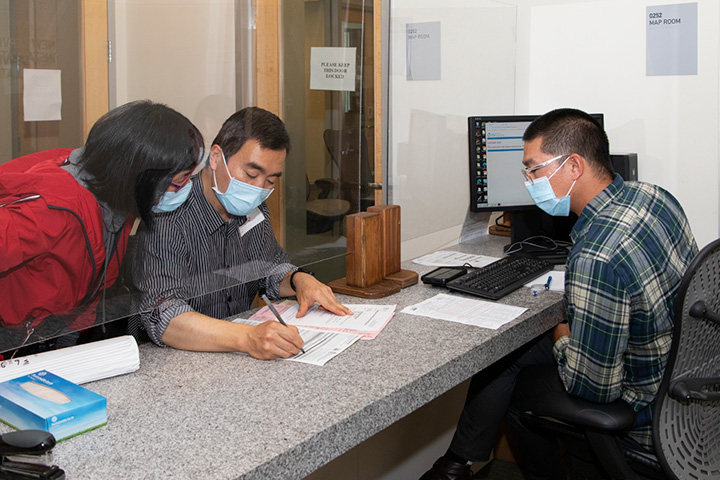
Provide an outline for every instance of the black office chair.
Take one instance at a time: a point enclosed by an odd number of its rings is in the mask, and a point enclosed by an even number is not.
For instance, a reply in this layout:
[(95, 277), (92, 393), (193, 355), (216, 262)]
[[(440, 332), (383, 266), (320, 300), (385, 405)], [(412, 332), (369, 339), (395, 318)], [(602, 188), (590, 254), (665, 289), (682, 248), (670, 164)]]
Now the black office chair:
[(346, 200), (337, 198), (333, 198), (332, 194), (336, 187), (336, 183), (333, 179), (325, 178), (318, 179), (311, 185), (306, 174), (306, 234), (319, 234), (332, 231), (336, 223), (340, 221), (347, 215), (351, 208), (350, 202)]
[(609, 478), (696, 479), (720, 479), (720, 240), (716, 240), (704, 248), (691, 263), (680, 285), (676, 301), (673, 337), (670, 355), (654, 406), (653, 441), (655, 456), (629, 441), (624, 435), (634, 422), (634, 412), (628, 404), (621, 400), (606, 404), (598, 404), (565, 394), (549, 398), (531, 412), (521, 413), (522, 421), (558, 433), (560, 437), (580, 439), (588, 443), (598, 464)]

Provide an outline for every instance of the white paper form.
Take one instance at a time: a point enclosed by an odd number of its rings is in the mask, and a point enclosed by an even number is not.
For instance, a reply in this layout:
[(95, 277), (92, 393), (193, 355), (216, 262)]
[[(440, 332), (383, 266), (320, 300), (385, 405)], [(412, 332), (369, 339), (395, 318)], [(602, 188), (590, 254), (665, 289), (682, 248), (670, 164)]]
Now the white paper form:
[(528, 309), (480, 300), (469, 299), (457, 296), (444, 294), (438, 294), (436, 296), (414, 305), (409, 306), (402, 310), (402, 313), (406, 313), (423, 316), (470, 325), (492, 329), (496, 329), (518, 317)]
[(361, 334), (364, 339), (374, 339), (387, 324), (394, 315), (396, 305), (375, 305), (357, 304), (345, 305), (352, 311), (353, 315), (338, 316), (321, 308), (316, 304), (309, 309), (305, 316), (300, 318), (296, 317), (299, 305), (295, 305), (282, 315), (285, 322), (299, 326), (351, 333)]
[(300, 353), (286, 360), (293, 361), (322, 366), (330, 360), (341, 353), (361, 338), (361, 335), (347, 333), (310, 329), (300, 327), (298, 329), (302, 338), (305, 342), (304, 347), (305, 353)]
[[(313, 305), (302, 318), (297, 318), (298, 304), (288, 306), (281, 304), (274, 305), (286, 323), (304, 327), (333, 331), (360, 334), (364, 340), (374, 339), (385, 327), (393, 316), (397, 305), (350, 304), (346, 306), (352, 311), (353, 315), (339, 316), (325, 310), (318, 305)], [(264, 307), (252, 316), (251, 320), (262, 321), (275, 320), (274, 316), (268, 308)]]
[(462, 266), (467, 263), (477, 268), (488, 265), (498, 260), (498, 258), (481, 255), (477, 255), (451, 251), (437, 251), (413, 260), (414, 263), (429, 266)]
[[(306, 353), (300, 353), (294, 356), (284, 360), (300, 362), (319, 366), (323, 366), (330, 360), (345, 350), (361, 338), (361, 335), (355, 334), (310, 329), (299, 327), (298, 330), (305, 343), (303, 347)], [(234, 319), (233, 323), (245, 323), (251, 325), (258, 325), (263, 322), (247, 319)]]

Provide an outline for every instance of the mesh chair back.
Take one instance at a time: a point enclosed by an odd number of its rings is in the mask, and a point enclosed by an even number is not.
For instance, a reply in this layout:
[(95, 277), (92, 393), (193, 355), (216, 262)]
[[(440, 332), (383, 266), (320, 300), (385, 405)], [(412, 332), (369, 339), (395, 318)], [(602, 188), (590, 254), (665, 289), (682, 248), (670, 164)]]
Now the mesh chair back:
[(720, 240), (716, 240), (704, 248), (690, 265), (680, 285), (675, 306), (675, 321), (672, 346), (663, 380), (658, 393), (654, 412), (653, 439), (657, 457), (663, 465), (665, 472), (681, 479), (720, 479)]

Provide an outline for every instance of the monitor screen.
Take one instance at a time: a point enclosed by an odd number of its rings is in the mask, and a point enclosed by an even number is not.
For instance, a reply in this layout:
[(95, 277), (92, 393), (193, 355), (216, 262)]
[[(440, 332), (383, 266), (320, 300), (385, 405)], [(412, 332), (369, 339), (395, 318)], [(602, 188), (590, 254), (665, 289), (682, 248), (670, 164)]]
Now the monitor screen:
[[(537, 116), (527, 115), (523, 116), (469, 116), (469, 144), (471, 211), (512, 211), (536, 207), (525, 187), (521, 172), (523, 155), (523, 135), (526, 129)], [(590, 114), (594, 119), (603, 125), (603, 114)]]

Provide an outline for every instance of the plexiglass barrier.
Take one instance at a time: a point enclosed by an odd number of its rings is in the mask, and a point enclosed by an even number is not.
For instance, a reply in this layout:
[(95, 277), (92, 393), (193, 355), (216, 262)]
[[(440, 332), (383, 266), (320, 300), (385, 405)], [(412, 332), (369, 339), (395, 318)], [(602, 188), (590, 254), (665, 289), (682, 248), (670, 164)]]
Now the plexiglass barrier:
[[(283, 251), (276, 245), (268, 245), (263, 259), (256, 259), (191, 274), (194, 269), (187, 264), (165, 263), (166, 272), (157, 274), (144, 269), (141, 265), (149, 263), (147, 257), (157, 258), (157, 252), (145, 249), (136, 241), (131, 241), (131, 246), (124, 260), (123, 273), (113, 286), (100, 292), (81, 306), (70, 310), (36, 318), (30, 317), (12, 326), (3, 321), (0, 337), (0, 352), (6, 359), (18, 354), (26, 354), (85, 342), (125, 333), (133, 333), (146, 340), (145, 326), (157, 321), (164, 311), (224, 311), (226, 316), (235, 315), (249, 309), (256, 293), (268, 285), (267, 279), (277, 282), (291, 268)], [(191, 256), (204, 262), (203, 256), (196, 251)], [(22, 298), (8, 299), (3, 301), (22, 302)]]
[(326, 280), (344, 277), (344, 259), (346, 252), (345, 220), (348, 215), (363, 211), (375, 203), (375, 192), (372, 187), (375, 169), (374, 146), (374, 111), (373, 2), (369, 0), (323, 0), (315, 2), (280, 2), (280, 42), (282, 117), (288, 129), (293, 145), (285, 167), (284, 181), (285, 209), (284, 236), (288, 253), (294, 262), (312, 264), (325, 273)]
[[(451, 0), (442, 2), (403, 0), (393, 0), (390, 10), (389, 66), (389, 162), (388, 202), (402, 207), (402, 240), (415, 245), (416, 254), (458, 241), (465, 230), (477, 223), (477, 216), (469, 216), (468, 116), (495, 112), (515, 112), (515, 58), (517, 27), (517, 12), (515, 7), (504, 2)], [(484, 232), (487, 232), (487, 218), (483, 217)]]

